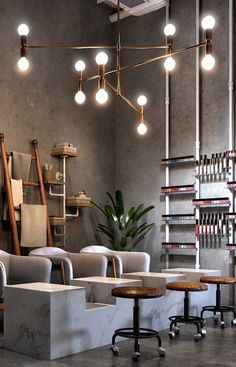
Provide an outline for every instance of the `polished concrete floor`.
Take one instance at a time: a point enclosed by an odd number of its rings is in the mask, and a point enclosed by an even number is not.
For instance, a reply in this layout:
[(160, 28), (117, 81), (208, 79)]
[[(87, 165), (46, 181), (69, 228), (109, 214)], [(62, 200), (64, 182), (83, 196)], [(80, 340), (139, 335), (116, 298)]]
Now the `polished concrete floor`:
[(181, 334), (173, 340), (169, 340), (168, 331), (159, 332), (162, 338), (163, 346), (166, 350), (166, 357), (161, 359), (156, 350), (156, 343), (155, 339), (150, 339), (141, 341), (141, 359), (137, 362), (133, 362), (130, 357), (132, 350), (133, 342), (130, 340), (123, 341), (118, 344), (120, 348), (120, 353), (119, 357), (113, 356), (108, 346), (81, 353), (68, 357), (53, 361), (42, 361), (26, 356), (0, 349), (0, 366), (3, 367), (96, 367), (125, 367), (129, 366), (146, 367), (228, 367), (236, 367), (236, 328), (232, 328), (228, 326), (223, 330), (218, 327), (212, 326), (212, 322), (209, 318), (205, 327), (208, 335), (198, 342), (193, 341), (193, 335), (195, 332), (194, 326), (181, 326)]

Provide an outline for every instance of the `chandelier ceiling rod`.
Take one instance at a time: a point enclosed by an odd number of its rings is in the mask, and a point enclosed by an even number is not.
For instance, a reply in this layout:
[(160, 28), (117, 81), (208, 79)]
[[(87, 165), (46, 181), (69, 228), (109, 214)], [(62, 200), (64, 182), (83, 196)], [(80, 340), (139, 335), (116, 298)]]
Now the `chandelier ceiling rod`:
[[(184, 52), (198, 48), (205, 47), (205, 55), (202, 60), (202, 67), (206, 70), (211, 70), (215, 64), (215, 60), (212, 54), (212, 30), (215, 24), (214, 18), (209, 15), (204, 17), (201, 24), (204, 31), (205, 40), (201, 43), (193, 45), (173, 51), (173, 37), (175, 33), (175, 26), (171, 24), (166, 25), (164, 31), (166, 38), (166, 45), (122, 45), (121, 40), (121, 27), (120, 4), (120, 0), (117, 0), (117, 26), (116, 45), (33, 45), (27, 44), (27, 37), (29, 30), (28, 25), (22, 24), (17, 28), (20, 35), (21, 46), (20, 59), (18, 62), (18, 66), (21, 71), (26, 71), (29, 66), (29, 62), (26, 57), (27, 55), (27, 49), (60, 49), (81, 50), (104, 49), (116, 50), (116, 69), (106, 71), (105, 66), (108, 60), (108, 56), (103, 52), (99, 52), (96, 57), (96, 61), (98, 65), (98, 74), (85, 78), (84, 79), (83, 72), (86, 66), (82, 60), (78, 60), (75, 65), (75, 68), (79, 74), (78, 79), (79, 87), (75, 97), (76, 103), (81, 104), (85, 101), (86, 97), (83, 91), (83, 87), (85, 82), (98, 79), (98, 90), (96, 94), (96, 99), (98, 103), (103, 104), (107, 101), (108, 97), (105, 87), (107, 86), (118, 96), (124, 101), (134, 110), (140, 115), (140, 123), (137, 130), (140, 134), (144, 134), (147, 130), (144, 120), (144, 107), (147, 101), (146, 97), (142, 95), (137, 99), (137, 106), (123, 95), (121, 88), (121, 72), (143, 66), (164, 59), (164, 67), (169, 72), (175, 68), (175, 63), (174, 56)], [(165, 54), (158, 56), (146, 59), (142, 61), (128, 65), (121, 66), (121, 50), (154, 50), (156, 49), (162, 49), (166, 51)], [(109, 82), (106, 77), (116, 73), (116, 87)]]

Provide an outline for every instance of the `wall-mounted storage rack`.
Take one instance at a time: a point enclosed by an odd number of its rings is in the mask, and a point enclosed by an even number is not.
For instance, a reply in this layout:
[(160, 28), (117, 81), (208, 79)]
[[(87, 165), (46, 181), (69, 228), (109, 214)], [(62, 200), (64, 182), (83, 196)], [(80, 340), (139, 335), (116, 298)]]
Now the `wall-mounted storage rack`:
[(195, 243), (191, 243), (175, 242), (163, 242), (162, 244), (162, 248), (167, 249), (196, 249), (196, 247)]
[(229, 197), (224, 197), (220, 198), (204, 198), (194, 199), (192, 200), (192, 204), (196, 206), (213, 207), (223, 206), (221, 207), (229, 206), (230, 204), (230, 202)]
[(170, 222), (187, 221), (185, 222), (191, 221), (195, 221), (195, 215), (193, 214), (169, 214), (167, 215), (162, 215), (162, 221), (167, 222), (167, 221)]
[(192, 155), (189, 156), (175, 157), (174, 158), (164, 159), (161, 160), (161, 165), (166, 166), (180, 165), (185, 164), (194, 164), (195, 162), (195, 157)]
[(195, 188), (194, 184), (189, 184), (191, 185), (185, 185), (171, 186), (167, 186), (161, 187), (161, 193), (168, 194), (195, 194)]

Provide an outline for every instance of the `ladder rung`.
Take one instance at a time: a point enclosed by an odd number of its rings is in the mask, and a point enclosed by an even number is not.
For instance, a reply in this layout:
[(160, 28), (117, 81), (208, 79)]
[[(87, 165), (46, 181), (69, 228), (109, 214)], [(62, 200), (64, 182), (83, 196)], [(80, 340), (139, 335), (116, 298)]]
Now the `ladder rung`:
[(28, 186), (39, 187), (39, 183), (37, 182), (23, 181), (23, 185), (26, 186)]
[[(12, 156), (12, 152), (7, 152), (6, 155), (8, 157)], [(32, 160), (36, 160), (37, 159), (35, 155), (33, 155), (31, 156)], [(1, 153), (0, 155), (1, 157)]]

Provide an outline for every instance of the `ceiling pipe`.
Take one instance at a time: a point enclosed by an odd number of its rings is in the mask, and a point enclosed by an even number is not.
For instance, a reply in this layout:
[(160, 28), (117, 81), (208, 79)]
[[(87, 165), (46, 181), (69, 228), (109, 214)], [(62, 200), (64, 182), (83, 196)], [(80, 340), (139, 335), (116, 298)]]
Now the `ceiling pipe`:
[[(167, 6), (168, 2), (167, 0), (152, 0), (139, 5), (138, 5), (132, 8), (127, 8), (127, 10), (122, 10), (120, 13), (120, 19), (122, 19), (126, 18), (130, 16), (141, 16), (159, 9), (163, 7)], [(113, 14), (109, 17), (111, 23), (112, 23), (116, 22), (118, 18), (117, 13)]]

